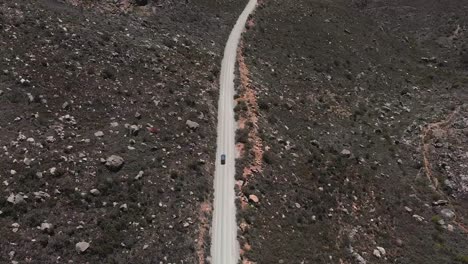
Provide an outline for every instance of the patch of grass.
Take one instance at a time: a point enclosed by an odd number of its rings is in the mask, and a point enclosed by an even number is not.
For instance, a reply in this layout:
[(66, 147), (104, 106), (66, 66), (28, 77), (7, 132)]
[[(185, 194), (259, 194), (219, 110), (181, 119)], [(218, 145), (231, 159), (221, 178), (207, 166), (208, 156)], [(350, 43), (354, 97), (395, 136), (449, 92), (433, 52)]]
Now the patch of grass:
[(456, 261), (463, 263), (468, 263), (468, 255), (457, 255), (455, 258)]

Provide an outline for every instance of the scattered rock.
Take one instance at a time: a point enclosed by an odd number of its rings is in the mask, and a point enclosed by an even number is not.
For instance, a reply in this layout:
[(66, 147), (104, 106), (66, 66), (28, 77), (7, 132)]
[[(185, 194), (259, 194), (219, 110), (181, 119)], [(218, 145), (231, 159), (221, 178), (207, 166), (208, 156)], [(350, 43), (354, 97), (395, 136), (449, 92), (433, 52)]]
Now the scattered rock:
[(70, 105), (70, 103), (69, 102), (65, 102), (62, 104), (62, 108), (64, 109), (68, 109)]
[(453, 219), (455, 216), (455, 214), (453, 210), (446, 208), (445, 208), (441, 210), (440, 214), (446, 219)]
[(39, 200), (43, 201), (47, 198), (50, 198), (50, 195), (47, 193), (43, 191), (40, 191), (32, 193), (34, 194), (34, 198), (37, 200)]
[(123, 211), (127, 211), (128, 209), (128, 208), (127, 204), (122, 204), (119, 208)]
[(32, 160), (28, 158), (24, 158), (23, 162), (26, 166), (30, 166), (32, 162)]
[(404, 207), (407, 212), (411, 213), (413, 210), (410, 208), (406, 206)]
[(78, 253), (82, 253), (86, 251), (90, 246), (91, 245), (87, 242), (78, 242), (75, 247), (75, 248)]
[(31, 93), (27, 93), (29, 103), (30, 103), (34, 102), (34, 98), (35, 99), (33, 95)]
[(135, 125), (131, 125), (130, 127), (129, 125), (129, 134), (132, 136), (137, 136), (139, 132), (140, 129), (139, 126)]
[(447, 230), (451, 232), (455, 231), (454, 230), (454, 226), (450, 224), (447, 225)]
[(41, 223), (40, 230), (44, 232), (49, 234), (53, 232), (53, 225), (49, 223)]
[(18, 204), (25, 203), (25, 201), (23, 195), (19, 194), (16, 194), (16, 195), (12, 193), (7, 199), (7, 201), (13, 204)]
[(186, 124), (189, 128), (194, 130), (198, 128), (199, 126), (200, 125), (196, 122), (189, 120), (188, 121), (187, 119)]
[(386, 255), (386, 251), (383, 247), (377, 246), (376, 248), (380, 253), (383, 257), (384, 256)]
[(95, 196), (96, 196), (100, 195), (100, 191), (97, 189), (94, 189), (90, 190), (90, 193)]
[(354, 252), (353, 255), (357, 262), (357, 263), (361, 264), (365, 264), (367, 263), (365, 259), (359, 254), (356, 252)]
[(135, 176), (135, 180), (138, 180), (142, 178), (144, 174), (144, 172), (143, 171), (139, 171), (139, 173)]
[(435, 201), (431, 204), (434, 206), (440, 206), (445, 205), (449, 202), (446, 200), (437, 200), (439, 201)]
[(414, 214), (413, 216), (417, 221), (422, 222), (424, 221), (424, 217)]
[(378, 258), (381, 258), (382, 257), (380, 251), (378, 249), (374, 249), (373, 251), (373, 255)]
[(347, 149), (343, 149), (340, 154), (343, 156), (348, 157), (352, 156), (351, 155), (351, 151)]
[(103, 137), (104, 135), (105, 134), (101, 131), (98, 131), (93, 134), (97, 137)]
[(122, 167), (124, 163), (124, 159), (121, 157), (116, 155), (112, 155), (106, 159), (105, 166), (111, 171), (115, 171), (113, 172), (119, 171)]
[(249, 201), (256, 203), (260, 202), (259, 201), (259, 199), (256, 195), (252, 194), (250, 195), (249, 196)]
[(53, 176), (56, 176), (57, 174), (57, 168), (55, 167), (53, 167), (49, 169), (49, 173)]

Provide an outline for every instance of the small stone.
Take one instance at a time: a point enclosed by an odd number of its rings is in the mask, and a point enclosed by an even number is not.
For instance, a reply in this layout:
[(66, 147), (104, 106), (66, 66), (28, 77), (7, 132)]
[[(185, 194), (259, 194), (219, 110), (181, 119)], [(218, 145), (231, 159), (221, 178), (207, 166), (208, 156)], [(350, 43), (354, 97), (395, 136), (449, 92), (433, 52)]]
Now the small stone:
[(23, 195), (19, 194), (16, 194), (16, 195), (12, 193), (7, 199), (7, 201), (13, 204), (20, 204), (25, 202)]
[(116, 155), (112, 155), (106, 159), (105, 166), (111, 171), (117, 171), (121, 169), (124, 163), (124, 159), (121, 157)]
[(64, 109), (68, 109), (70, 105), (69, 102), (65, 102), (62, 104), (62, 108)]
[(410, 208), (406, 206), (404, 207), (407, 212), (411, 213), (413, 210)]
[(143, 171), (139, 171), (139, 173), (135, 176), (135, 180), (138, 180), (142, 178), (144, 174), (144, 172)]
[(250, 195), (249, 196), (249, 201), (256, 203), (260, 202), (259, 201), (259, 199), (256, 195), (252, 194)]
[(94, 189), (90, 190), (90, 193), (95, 196), (96, 196), (100, 195), (100, 191), (97, 189)]
[(146, 244), (143, 246), (143, 250), (145, 250), (150, 246)]
[(377, 257), (377, 258), (381, 258), (381, 254), (379, 250), (378, 249), (374, 249), (373, 251), (373, 255)]
[(86, 251), (90, 246), (91, 245), (87, 242), (80, 242), (76, 244), (75, 248), (78, 253), (82, 253)]
[(189, 120), (188, 121), (187, 119), (186, 124), (189, 128), (194, 130), (198, 128), (200, 125), (196, 122)]
[(442, 209), (440, 213), (441, 213), (442, 217), (444, 217), (446, 219), (451, 219), (455, 217), (455, 214), (453, 210), (446, 208), (444, 209)]
[(447, 230), (451, 232), (455, 231), (454, 230), (454, 226), (450, 224), (447, 225)]
[(295, 203), (295, 207), (297, 208), (301, 208), (301, 205), (299, 203)]
[(53, 225), (49, 223), (41, 223), (40, 230), (46, 233), (51, 233), (53, 230)]
[(424, 217), (414, 214), (413, 216), (417, 221), (422, 222), (424, 221)]
[(53, 167), (49, 169), (49, 173), (54, 176), (57, 174), (57, 168), (55, 167)]
[(31, 93), (27, 93), (29, 103), (30, 103), (34, 102), (34, 98), (35, 99), (33, 95)]
[(432, 202), (432, 205), (435, 206), (440, 206), (445, 205), (449, 202), (446, 200), (440, 200)]
[(15, 234), (19, 229), (20, 225), (17, 223), (13, 223), (12, 226), (12, 230)]
[(123, 211), (127, 211), (128, 209), (128, 208), (127, 204), (122, 204), (119, 208)]
[(14, 170), (10, 170), (10, 174), (12, 175), (16, 175), (18, 173)]
[(183, 225), (183, 227), (188, 227), (190, 224), (188, 222), (184, 222)]
[(103, 137), (104, 135), (105, 134), (101, 131), (98, 131), (93, 134), (97, 137)]
[(28, 158), (24, 158), (23, 162), (26, 166), (30, 166), (32, 162), (32, 160)]
[(112, 126), (110, 127), (118, 127), (119, 123), (118, 125), (118, 122), (113, 122), (109, 124)]
[(137, 136), (139, 132), (140, 129), (139, 126), (135, 125), (131, 125), (129, 128), (129, 134), (132, 136)]
[(135, 118), (140, 119), (141, 119), (142, 116), (141, 113), (137, 112), (135, 114)]
[(50, 198), (50, 195), (47, 193), (43, 191), (39, 191), (37, 192), (33, 192), (34, 195), (36, 200), (45, 200), (46, 198)]
[(382, 247), (378, 246), (376, 247), (378, 251), (379, 251), (382, 256), (386, 255), (386, 250)]
[(347, 157), (351, 156), (351, 151), (347, 149), (343, 149), (340, 154), (343, 156)]

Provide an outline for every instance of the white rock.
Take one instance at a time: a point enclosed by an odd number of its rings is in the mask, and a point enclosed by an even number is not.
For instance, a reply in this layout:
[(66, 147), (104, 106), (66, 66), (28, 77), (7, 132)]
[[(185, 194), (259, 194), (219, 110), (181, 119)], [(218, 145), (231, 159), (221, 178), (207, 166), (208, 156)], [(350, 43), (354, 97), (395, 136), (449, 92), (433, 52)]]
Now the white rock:
[(442, 209), (440, 213), (441, 213), (442, 217), (444, 217), (446, 219), (451, 219), (455, 217), (455, 212), (452, 210), (447, 208), (443, 208), (445, 209)]
[(94, 189), (90, 190), (90, 193), (95, 196), (96, 196), (100, 195), (100, 191), (97, 189)]
[(188, 121), (187, 119), (186, 124), (190, 129), (197, 129), (199, 126), (200, 125), (196, 122), (189, 120)]
[(98, 131), (93, 134), (97, 137), (103, 137), (104, 135), (105, 134), (101, 131)]
[(23, 162), (26, 166), (30, 166), (32, 162), (32, 160), (28, 158), (24, 158)]
[(135, 180), (138, 180), (143, 177), (144, 173), (143, 171), (139, 171), (139, 173), (135, 176)]
[(378, 249), (374, 249), (373, 251), (373, 255), (377, 257), (377, 258), (381, 258), (381, 254), (379, 250)]
[(379, 252), (380, 252), (382, 256), (386, 255), (386, 250), (382, 247), (378, 246), (376, 247)]
[(90, 246), (91, 245), (87, 242), (80, 242), (76, 244), (75, 248), (78, 253), (82, 253), (86, 251)]
[(56, 175), (57, 169), (56, 167), (53, 167), (49, 169), (49, 173), (54, 176)]
[(351, 155), (351, 151), (347, 149), (343, 149), (340, 154), (344, 156), (349, 157)]
[(45, 232), (48, 233), (52, 232), (53, 228), (53, 225), (49, 223), (41, 223), (40, 230)]
[(7, 199), (7, 201), (13, 204), (17, 204), (24, 203), (25, 201), (23, 195), (19, 194), (16, 194), (16, 195), (12, 193)]

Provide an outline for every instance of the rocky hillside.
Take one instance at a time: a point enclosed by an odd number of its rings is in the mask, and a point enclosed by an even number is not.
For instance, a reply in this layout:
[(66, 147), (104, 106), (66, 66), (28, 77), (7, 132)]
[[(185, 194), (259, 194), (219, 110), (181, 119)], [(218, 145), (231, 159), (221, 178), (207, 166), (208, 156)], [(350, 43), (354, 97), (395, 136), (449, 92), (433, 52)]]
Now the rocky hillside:
[(212, 194), (212, 176), (215, 147), (216, 106), (218, 98), (218, 72), (225, 41), (242, 5), (232, 1), (78, 1), (35, 0), (31, 1), (0, 1), (0, 146), (0, 181), (2, 185), (0, 204), (0, 263), (195, 263), (204, 261), (209, 241), (208, 231)]
[(264, 2), (250, 21), (239, 62), (241, 76), (237, 111), (241, 126), (238, 139), (240, 148), (244, 150), (238, 172), (240, 200), (240, 236), (245, 262), (265, 263), (468, 263), (468, 205), (466, 201), (468, 152), (468, 61), (467, 52), (468, 36), (467, 5), (465, 1), (380, 1), (376, 0), (338, 1), (313, 0), (285, 1), (268, 0)]

